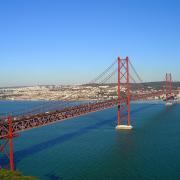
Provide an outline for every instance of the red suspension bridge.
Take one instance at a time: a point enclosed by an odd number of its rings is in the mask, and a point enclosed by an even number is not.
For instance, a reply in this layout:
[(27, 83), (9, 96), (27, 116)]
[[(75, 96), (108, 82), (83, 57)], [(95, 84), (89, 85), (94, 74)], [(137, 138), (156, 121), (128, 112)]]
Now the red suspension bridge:
[[(4, 153), (4, 154), (9, 160), (9, 166), (11, 170), (14, 170), (13, 145), (13, 138), (18, 136), (20, 132), (47, 125), (64, 120), (73, 118), (98, 111), (117, 106), (117, 124), (116, 129), (131, 129), (131, 101), (138, 101), (161, 96), (165, 94), (166, 105), (171, 105), (174, 98), (172, 84), (172, 78), (171, 74), (166, 74), (165, 85), (160, 87), (153, 91), (147, 91), (143, 90), (148, 88), (146, 86), (143, 82), (128, 58), (123, 59), (119, 58), (101, 74), (88, 84), (93, 86), (102, 85), (116, 85), (117, 89), (117, 96), (112, 98), (102, 98), (98, 100), (76, 104), (71, 105), (71, 102), (68, 96), (68, 100), (64, 99), (60, 106), (47, 112), (45, 109), (52, 104), (45, 103), (33, 108), (28, 110), (27, 112), (23, 112), (17, 115), (5, 117), (1, 117), (0, 122), (0, 153)], [(44, 107), (44, 112), (37, 111), (43, 107)], [(137, 86), (140, 89), (137, 93)]]

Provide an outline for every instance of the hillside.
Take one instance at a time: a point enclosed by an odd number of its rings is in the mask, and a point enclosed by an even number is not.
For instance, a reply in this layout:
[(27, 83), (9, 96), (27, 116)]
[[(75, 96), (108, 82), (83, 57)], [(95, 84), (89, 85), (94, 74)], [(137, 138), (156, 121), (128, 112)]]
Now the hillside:
[(0, 172), (0, 180), (38, 180), (36, 178), (28, 176), (23, 176), (20, 172), (16, 171), (12, 171), (1, 169)]

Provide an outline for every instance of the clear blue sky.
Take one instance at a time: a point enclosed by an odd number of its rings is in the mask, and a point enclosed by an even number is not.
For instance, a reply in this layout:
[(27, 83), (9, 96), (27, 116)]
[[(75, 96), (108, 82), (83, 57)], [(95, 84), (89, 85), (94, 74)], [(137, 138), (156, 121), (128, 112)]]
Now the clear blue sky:
[(47, 84), (64, 84), (86, 82), (90, 80), (112, 63), (118, 55), (123, 57), (128, 55), (144, 81), (149, 81), (162, 80), (165, 72), (172, 72), (173, 76), (175, 80), (180, 80), (180, 1), (178, 0), (82, 0), (0, 0), (0, 86), (28, 85)]

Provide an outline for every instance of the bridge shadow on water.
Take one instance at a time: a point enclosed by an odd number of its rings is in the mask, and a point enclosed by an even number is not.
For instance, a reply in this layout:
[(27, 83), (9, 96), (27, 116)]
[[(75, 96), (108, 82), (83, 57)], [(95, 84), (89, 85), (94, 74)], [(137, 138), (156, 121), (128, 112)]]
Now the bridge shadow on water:
[[(100, 122), (98, 122), (92, 125), (90, 125), (86, 127), (81, 128), (76, 131), (68, 133), (65, 134), (55, 138), (39, 144), (37, 144), (31, 147), (29, 147), (26, 149), (21, 150), (14, 153), (14, 158), (15, 164), (16, 164), (25, 158), (29, 156), (37, 153), (42, 151), (46, 149), (52, 148), (54, 146), (65, 142), (73, 139), (74, 138), (81, 136), (95, 129), (99, 129), (101, 127), (110, 123), (110, 125), (114, 127), (116, 123), (116, 116), (111, 117), (113, 118), (109, 118)], [(152, 107), (152, 104), (148, 104), (147, 105), (133, 110), (131, 112), (132, 115), (141, 111)], [(6, 166), (8, 163), (7, 158), (4, 156), (0, 158), (1, 165)], [(153, 104), (153, 105), (157, 105), (155, 104)]]

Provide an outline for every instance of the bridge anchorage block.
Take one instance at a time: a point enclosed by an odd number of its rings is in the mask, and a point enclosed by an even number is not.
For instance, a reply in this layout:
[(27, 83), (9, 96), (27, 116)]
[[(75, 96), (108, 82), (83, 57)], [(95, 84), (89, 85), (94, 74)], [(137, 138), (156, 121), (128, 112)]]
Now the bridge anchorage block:
[(130, 125), (117, 125), (116, 128), (116, 130), (131, 130), (133, 127)]

